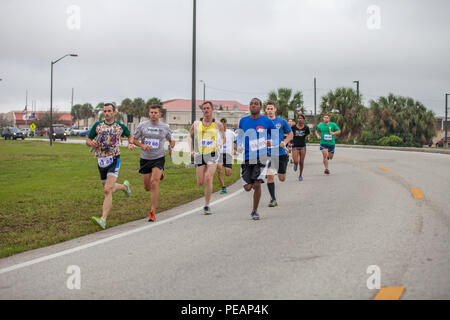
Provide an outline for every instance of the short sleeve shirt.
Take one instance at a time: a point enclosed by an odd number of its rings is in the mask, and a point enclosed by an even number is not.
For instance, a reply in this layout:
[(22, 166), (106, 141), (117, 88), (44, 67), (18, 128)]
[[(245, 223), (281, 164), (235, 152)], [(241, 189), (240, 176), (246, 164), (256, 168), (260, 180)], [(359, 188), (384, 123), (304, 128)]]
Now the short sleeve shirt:
[[(278, 132), (274, 131), (277, 133), (272, 133), (273, 137), (272, 141), (274, 143), (273, 147), (269, 149), (269, 154), (279, 155), (285, 155), (287, 154), (285, 148), (280, 147), (280, 143), (284, 140), (284, 135), (290, 133), (292, 130), (288, 123), (285, 119), (282, 118), (277, 116), (276, 118), (271, 121), (273, 121), (275, 126), (278, 131)], [(276, 137), (277, 134), (278, 136), (278, 141), (273, 141)], [(276, 148), (278, 148), (278, 154), (276, 152)]]
[(337, 125), (337, 124), (333, 122), (329, 122), (328, 126), (323, 122), (317, 126), (317, 131), (321, 131), (321, 137), (320, 144), (327, 145), (335, 145), (335, 136), (330, 134), (333, 132), (339, 131), (340, 129)]
[(306, 138), (309, 134), (310, 136), (310, 130), (308, 126), (306, 124), (302, 129), (298, 129), (297, 125), (295, 125), (292, 127), (293, 135), (292, 146), (295, 147), (305, 147), (306, 145)]
[(150, 150), (148, 151), (141, 149), (140, 154), (140, 158), (147, 160), (153, 160), (165, 157), (165, 153), (164, 144), (166, 140), (170, 141), (173, 140), (172, 136), (172, 132), (168, 124), (162, 123), (152, 124), (151, 121), (144, 121), (139, 124), (135, 131), (134, 137), (139, 140), (144, 144), (151, 146)]
[(121, 136), (129, 137), (130, 133), (129, 129), (123, 124), (115, 120), (112, 124), (107, 124), (104, 120), (96, 122), (90, 131), (88, 137), (92, 140), (94, 140), (101, 146), (95, 150), (95, 157), (98, 158), (107, 157), (111, 156), (116, 157), (120, 156), (120, 150)]

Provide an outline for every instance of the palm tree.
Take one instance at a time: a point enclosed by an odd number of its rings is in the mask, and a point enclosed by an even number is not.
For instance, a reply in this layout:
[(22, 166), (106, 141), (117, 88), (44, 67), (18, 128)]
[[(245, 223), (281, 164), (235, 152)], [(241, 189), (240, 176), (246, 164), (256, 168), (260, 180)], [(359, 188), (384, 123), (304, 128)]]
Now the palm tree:
[(427, 143), (435, 134), (435, 116), (433, 112), (429, 110), (420, 102), (408, 97), (396, 96), (391, 93), (386, 97), (380, 97), (377, 101), (373, 100), (370, 101), (369, 120), (369, 126), (375, 133), (379, 132), (386, 136), (391, 135), (396, 135), (403, 138), (405, 143), (420, 146)]
[(119, 108), (118, 109), (118, 115), (119, 113), (119, 112), (125, 114), (126, 115), (133, 115), (133, 113), (134, 113), (132, 100), (128, 98), (127, 98), (123, 100)]
[(82, 105), (78, 104), (74, 105), (73, 104), (71, 111), (71, 115), (74, 122), (76, 121), (77, 122), (77, 126), (79, 129), (79, 122), (81, 118), (82, 120), (81, 113), (80, 114)]
[(339, 88), (334, 91), (329, 91), (324, 97), (323, 95), (321, 104), (322, 114), (329, 113), (332, 121), (336, 122), (341, 129), (341, 135), (346, 141), (352, 137), (355, 138), (360, 138), (362, 133), (363, 127), (367, 120), (368, 110), (361, 103), (361, 95), (358, 96), (354, 90), (350, 88)]
[(136, 98), (132, 101), (133, 109), (133, 115), (137, 117), (138, 117), (138, 122), (140, 123), (142, 117), (144, 117), (148, 116), (148, 112), (146, 106), (146, 102), (141, 98)]
[(82, 105), (80, 109), (80, 114), (81, 118), (85, 120), (85, 126), (88, 126), (88, 119), (94, 116), (94, 110), (93, 106), (89, 103), (86, 103)]
[(102, 118), (103, 118), (103, 114), (104, 102), (99, 102), (101, 103), (98, 103), (94, 110), (94, 114), (95, 116), (94, 120), (98, 119), (99, 121), (101, 117)]
[(275, 103), (277, 107), (277, 115), (282, 117), (287, 118), (288, 114), (288, 111), (293, 111), (297, 113), (304, 113), (305, 111), (304, 106), (303, 95), (301, 91), (297, 91), (292, 97), (293, 90), (288, 88), (280, 88), (275, 91), (274, 90), (270, 91), (268, 95), (268, 100), (264, 104), (266, 105), (269, 100)]

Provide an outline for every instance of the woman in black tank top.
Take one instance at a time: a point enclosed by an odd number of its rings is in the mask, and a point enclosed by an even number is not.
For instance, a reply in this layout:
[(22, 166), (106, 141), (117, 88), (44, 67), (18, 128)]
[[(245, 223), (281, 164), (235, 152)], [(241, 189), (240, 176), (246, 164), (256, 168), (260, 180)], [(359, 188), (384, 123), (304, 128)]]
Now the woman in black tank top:
[(302, 181), (303, 179), (302, 175), (304, 167), (304, 161), (306, 154), (306, 139), (310, 140), (310, 130), (308, 126), (304, 124), (305, 119), (304, 115), (299, 115), (297, 120), (297, 124), (292, 127), (293, 135), (292, 145), (294, 166), (294, 171), (297, 171), (298, 165), (300, 162), (299, 181)]

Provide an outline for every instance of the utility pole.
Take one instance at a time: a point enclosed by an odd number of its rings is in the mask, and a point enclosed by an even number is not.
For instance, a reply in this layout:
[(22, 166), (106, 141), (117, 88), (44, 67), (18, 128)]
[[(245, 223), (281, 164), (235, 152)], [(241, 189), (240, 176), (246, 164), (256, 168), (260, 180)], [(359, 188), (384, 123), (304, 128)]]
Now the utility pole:
[(73, 108), (74, 94), (74, 88), (72, 88), (71, 104), (71, 108)]
[(317, 91), (316, 78), (314, 78), (314, 125), (316, 129), (317, 125), (317, 121), (316, 108), (317, 97), (316, 92)]
[(356, 83), (357, 87), (357, 92), (358, 104), (359, 102), (359, 97), (360, 99), (359, 90), (359, 81), (353, 81), (353, 83)]
[(446, 94), (445, 97), (445, 136), (444, 145), (443, 145), (446, 149), (448, 146), (448, 124), (447, 120), (448, 112), (448, 97), (450, 94)]
[(28, 121), (27, 117), (28, 109), (27, 111), (28, 97), (28, 92), (26, 89), (26, 98), (25, 113), (25, 126), (26, 128), (28, 124), (26, 123), (28, 122), (27, 119)]
[(196, 118), (196, 0), (193, 0), (193, 32), (192, 63), (192, 110), (191, 121), (192, 125), (195, 122)]

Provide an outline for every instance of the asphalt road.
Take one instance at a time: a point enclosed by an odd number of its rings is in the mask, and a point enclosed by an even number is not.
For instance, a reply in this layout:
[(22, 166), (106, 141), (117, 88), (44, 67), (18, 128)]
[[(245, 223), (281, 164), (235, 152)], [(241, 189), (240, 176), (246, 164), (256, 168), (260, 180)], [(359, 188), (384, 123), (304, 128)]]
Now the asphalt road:
[[(379, 290), (367, 288), (368, 267), (375, 264), (381, 271), (381, 287), (406, 287), (401, 299), (450, 299), (450, 209), (450, 155), (395, 151), (337, 148), (335, 160), (330, 164), (331, 176), (324, 176), (319, 149), (312, 145), (308, 150), (303, 182), (298, 182), (290, 165), (286, 183), (275, 182), (279, 207), (268, 208), (269, 197), (265, 184), (259, 211), (263, 219), (253, 222), (250, 217), (252, 195), (242, 191), (240, 181), (231, 187), (227, 196), (214, 194), (211, 217), (201, 214), (202, 199), (157, 215), (157, 223), (151, 224), (142, 220), (50, 247), (28, 252), (0, 260), (0, 299), (373, 299)], [(80, 271), (80, 290), (67, 288), (67, 267), (77, 265)], [(415, 199), (410, 188), (420, 188), (424, 199)]]

